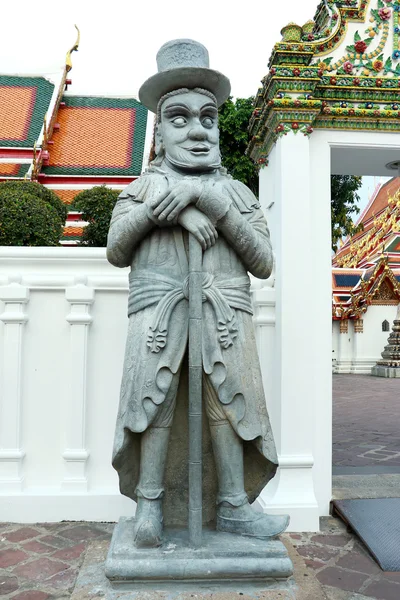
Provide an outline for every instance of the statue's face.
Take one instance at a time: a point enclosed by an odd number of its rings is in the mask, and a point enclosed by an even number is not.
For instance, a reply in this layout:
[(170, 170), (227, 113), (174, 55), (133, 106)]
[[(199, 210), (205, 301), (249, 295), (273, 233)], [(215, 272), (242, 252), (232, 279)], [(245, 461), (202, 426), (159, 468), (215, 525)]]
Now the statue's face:
[(201, 93), (190, 91), (166, 99), (163, 103), (161, 109), (161, 122), (158, 126), (158, 133), (161, 137), (164, 146), (166, 160), (173, 166), (179, 169), (200, 172), (208, 171), (220, 167), (218, 118), (217, 107), (212, 99)]

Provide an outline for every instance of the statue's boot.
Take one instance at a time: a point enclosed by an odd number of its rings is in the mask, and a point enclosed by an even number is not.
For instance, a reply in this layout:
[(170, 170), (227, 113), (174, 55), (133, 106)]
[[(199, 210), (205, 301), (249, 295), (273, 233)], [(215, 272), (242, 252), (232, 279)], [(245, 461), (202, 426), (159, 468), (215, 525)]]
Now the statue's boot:
[(231, 533), (260, 538), (274, 538), (285, 531), (289, 523), (289, 515), (269, 515), (257, 512), (250, 506), (244, 486), (243, 447), (242, 441), (227, 420), (218, 424), (211, 424), (210, 428), (219, 484), (217, 516), (217, 530)]
[(163, 484), (170, 428), (160, 428), (150, 427), (142, 434), (141, 443), (140, 474), (139, 481), (136, 492), (138, 502), (135, 516), (134, 533), (134, 542), (137, 547), (156, 547), (161, 545), (163, 528), (162, 501), (164, 490)]

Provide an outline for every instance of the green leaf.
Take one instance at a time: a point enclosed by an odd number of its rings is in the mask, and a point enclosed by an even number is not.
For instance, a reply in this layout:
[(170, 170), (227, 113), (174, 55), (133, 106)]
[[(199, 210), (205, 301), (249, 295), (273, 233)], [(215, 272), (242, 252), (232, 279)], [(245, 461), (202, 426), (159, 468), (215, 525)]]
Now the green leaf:
[(400, 75), (400, 64), (399, 62), (396, 66), (396, 67), (395, 71), (396, 75)]
[(326, 57), (328, 58), (323, 58), (322, 61), (323, 62), (327, 65), (329, 66), (333, 60), (333, 57)]
[(388, 57), (384, 65), (384, 72), (387, 73), (391, 71), (392, 67), (392, 61), (391, 57)]
[(385, 6), (383, 2), (383, 0), (378, 0), (378, 9), (380, 9), (384, 7)]
[(349, 52), (353, 53), (357, 52), (355, 51), (355, 47), (354, 45), (350, 45), (346, 47), (346, 50)]
[(361, 37), (358, 31), (356, 31), (354, 37), (354, 41), (356, 42), (361, 40)]
[(374, 9), (371, 10), (371, 15), (374, 17), (378, 24), (382, 22), (382, 20), (379, 14), (378, 10)]
[(372, 43), (373, 40), (374, 39), (369, 37), (367, 38), (364, 40), (363, 39), (364, 43), (368, 46), (367, 47)]

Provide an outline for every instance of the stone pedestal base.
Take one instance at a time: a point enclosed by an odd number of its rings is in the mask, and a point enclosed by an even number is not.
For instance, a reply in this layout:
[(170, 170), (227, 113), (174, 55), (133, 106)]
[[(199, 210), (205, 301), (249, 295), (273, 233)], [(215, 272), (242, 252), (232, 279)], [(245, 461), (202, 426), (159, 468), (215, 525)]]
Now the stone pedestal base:
[(374, 376), (384, 377), (389, 378), (400, 378), (400, 367), (389, 367), (381, 365), (377, 365), (372, 368), (371, 373)]
[(292, 575), (293, 566), (285, 547), (280, 541), (265, 541), (253, 538), (207, 530), (203, 531), (203, 546), (195, 550), (189, 546), (187, 530), (171, 530), (165, 532), (165, 541), (161, 547), (149, 549), (137, 549), (132, 545), (134, 519), (122, 517), (114, 531), (105, 567), (106, 575), (114, 588), (128, 590), (143, 587), (159, 590), (171, 588), (190, 589), (190, 584), (200, 585), (209, 583), (217, 585), (247, 583), (260, 585), (267, 589)]

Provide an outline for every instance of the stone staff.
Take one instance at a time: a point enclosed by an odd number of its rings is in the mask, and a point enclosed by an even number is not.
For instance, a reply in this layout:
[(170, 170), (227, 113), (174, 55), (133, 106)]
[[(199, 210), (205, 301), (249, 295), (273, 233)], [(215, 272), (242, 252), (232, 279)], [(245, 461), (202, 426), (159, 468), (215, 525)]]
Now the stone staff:
[(189, 534), (190, 544), (194, 547), (200, 546), (202, 541), (202, 342), (202, 280), (203, 276), (202, 269), (202, 249), (200, 243), (191, 233), (189, 239)]

